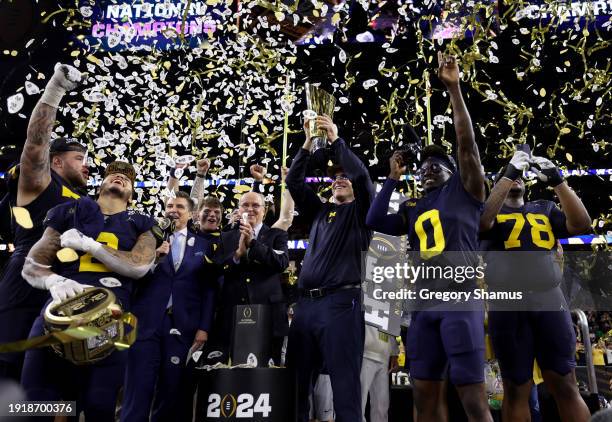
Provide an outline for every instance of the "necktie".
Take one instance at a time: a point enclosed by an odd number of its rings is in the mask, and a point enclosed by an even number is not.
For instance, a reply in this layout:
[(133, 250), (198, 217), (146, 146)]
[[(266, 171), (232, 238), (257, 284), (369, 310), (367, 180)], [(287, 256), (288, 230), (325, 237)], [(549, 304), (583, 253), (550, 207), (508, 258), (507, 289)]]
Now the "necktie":
[[(175, 271), (177, 270), (180, 265), (181, 245), (180, 239), (184, 235), (180, 232), (176, 232), (173, 236), (172, 242), (170, 248), (173, 263)], [(166, 308), (171, 308), (173, 302), (172, 298), (172, 294), (171, 294)]]
[(171, 253), (174, 266), (175, 270), (180, 266), (181, 244), (181, 238), (183, 234), (179, 232), (174, 234), (173, 239), (171, 245)]

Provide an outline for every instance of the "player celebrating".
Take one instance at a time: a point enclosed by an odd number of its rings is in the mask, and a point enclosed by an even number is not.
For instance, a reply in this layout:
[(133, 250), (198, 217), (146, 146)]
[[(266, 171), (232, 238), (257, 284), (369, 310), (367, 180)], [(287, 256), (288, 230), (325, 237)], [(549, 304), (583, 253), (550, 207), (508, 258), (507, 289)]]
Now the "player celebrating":
[[(124, 311), (130, 309), (130, 296), (132, 288), (132, 280), (140, 278), (148, 272), (155, 258), (156, 239), (151, 230), (154, 225), (153, 218), (126, 209), (132, 197), (135, 172), (132, 166), (125, 162), (112, 162), (106, 169), (97, 201), (87, 198), (82, 198), (73, 203), (59, 205), (50, 211), (45, 221), (46, 228), (42, 238), (32, 248), (26, 259), (22, 275), (33, 287), (49, 290), (54, 301), (61, 301), (80, 293), (88, 286), (102, 286), (112, 290)], [(60, 358), (48, 349), (34, 349), (27, 352), (24, 364), (22, 383), (30, 400), (77, 400), (77, 412), (84, 410), (87, 421), (113, 421), (118, 391), (122, 384), (127, 353), (116, 351), (106, 358), (93, 364), (78, 366)], [(75, 262), (59, 263), (55, 261), (56, 253), (63, 246), (84, 252)], [(40, 315), (34, 323), (29, 337), (43, 335), (43, 319)], [(50, 271), (52, 263), (57, 268), (57, 272)]]
[[(503, 421), (530, 420), (529, 398), (532, 385), (533, 360), (537, 359), (547, 388), (555, 398), (562, 421), (589, 421), (590, 413), (578, 391), (575, 374), (575, 335), (570, 314), (559, 287), (562, 275), (554, 256), (558, 239), (590, 231), (591, 220), (582, 202), (563, 179), (552, 162), (542, 157), (531, 157), (525, 151), (517, 151), (497, 182), (486, 202), (480, 225), (483, 239), (483, 249), (490, 251), (530, 251), (530, 253), (506, 254), (497, 253), (488, 254), (486, 280), (490, 289), (509, 289), (521, 279), (528, 284), (527, 288), (541, 297), (545, 295), (553, 299), (557, 305), (564, 305), (562, 310), (495, 311), (494, 303), (490, 304), (489, 329), (495, 353), (501, 368), (505, 395), (502, 410)], [(541, 200), (524, 202), (525, 184), (520, 176), (530, 163), (538, 167), (539, 178), (553, 188), (561, 203), (563, 211), (559, 210), (553, 202)]]
[[(439, 67), (438, 76), (446, 86), (451, 100), (457, 144), (458, 169), (453, 159), (440, 146), (432, 145), (422, 150), (419, 174), (426, 195), (420, 199), (404, 202), (397, 214), (387, 214), (391, 194), (407, 167), (398, 151), (390, 159), (391, 172), (382, 189), (373, 202), (367, 217), (367, 224), (372, 228), (383, 233), (394, 235), (408, 234), (408, 239), (412, 248), (430, 256), (446, 251), (461, 251), (472, 266), (475, 258), (472, 252), (478, 249), (478, 226), (485, 194), (484, 178), (470, 117), (461, 94), (459, 71), (455, 58), (438, 54)], [(406, 340), (406, 356), (410, 366), (410, 374), (414, 378), (415, 406), (419, 422), (446, 420), (444, 381), (447, 369), (452, 383), (456, 386), (461, 401), (470, 421), (491, 421), (484, 387), (484, 310), (476, 304), (474, 310), (450, 311), (439, 310), (434, 304), (429, 310), (413, 312)], [(465, 282), (461, 288), (468, 288)]]
[[(0, 281), (0, 343), (14, 342), (26, 338), (34, 320), (48, 297), (48, 293), (31, 287), (21, 276), (25, 258), (33, 244), (40, 239), (43, 233), (43, 221), (48, 211), (58, 204), (76, 199), (85, 194), (82, 188), (86, 186), (88, 175), (86, 159), (86, 147), (74, 139), (59, 138), (49, 143), (60, 101), (67, 91), (75, 89), (81, 82), (83, 78), (80, 72), (71, 66), (58, 64), (41, 97), (31, 115), (27, 130), (27, 137), (21, 156), (19, 166), (8, 171), (12, 178), (17, 178), (17, 192), (10, 192), (11, 205), (26, 208), (34, 226), (28, 230), (16, 224), (14, 241), (15, 250), (11, 256)], [(0, 377), (8, 377), (19, 381), (24, 353), (0, 353)]]

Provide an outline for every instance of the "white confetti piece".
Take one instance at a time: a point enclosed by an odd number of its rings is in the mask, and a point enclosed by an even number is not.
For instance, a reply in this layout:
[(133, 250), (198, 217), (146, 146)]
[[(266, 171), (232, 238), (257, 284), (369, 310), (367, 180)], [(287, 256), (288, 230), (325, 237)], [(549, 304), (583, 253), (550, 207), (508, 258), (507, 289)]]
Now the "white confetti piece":
[(79, 8), (79, 11), (83, 17), (87, 18), (92, 16), (93, 15), (93, 11), (91, 7), (87, 6), (81, 6), (83, 7)]
[(39, 93), (40, 93), (40, 88), (36, 85), (33, 83), (29, 81), (26, 81), (25, 84), (25, 89), (27, 94), (30, 95), (35, 95)]
[(317, 114), (314, 110), (306, 109), (307, 110), (303, 110), (302, 113), (303, 118), (307, 120), (311, 120), (316, 119), (317, 115)]
[(184, 156), (177, 157), (176, 161), (175, 159), (176, 164), (181, 164), (186, 165), (194, 161), (195, 161), (195, 157), (192, 155), (182, 155)]
[(121, 41), (121, 36), (118, 32), (113, 32), (107, 35), (107, 43), (109, 48), (113, 48), (117, 46), (118, 46)]
[(14, 114), (20, 111), (24, 104), (24, 99), (23, 94), (19, 93), (8, 97), (7, 101), (7, 105), (8, 111), (10, 114)]
[(166, 155), (164, 159), (164, 161), (165, 165), (172, 168), (176, 167), (176, 164), (174, 160), (168, 155)]
[(374, 79), (369, 79), (365, 81), (364, 81), (362, 85), (365, 89), (369, 89), (369, 88), (373, 87), (378, 84), (378, 80)]

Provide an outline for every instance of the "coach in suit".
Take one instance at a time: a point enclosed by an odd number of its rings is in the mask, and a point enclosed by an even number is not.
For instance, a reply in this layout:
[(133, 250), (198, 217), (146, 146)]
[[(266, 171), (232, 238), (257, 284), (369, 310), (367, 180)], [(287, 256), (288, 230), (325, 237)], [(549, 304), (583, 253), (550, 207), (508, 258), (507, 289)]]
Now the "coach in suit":
[(214, 307), (214, 286), (216, 279), (205, 259), (206, 254), (212, 255), (210, 240), (187, 230), (187, 223), (191, 217), (194, 204), (192, 199), (185, 192), (178, 192), (175, 198), (169, 199), (166, 205), (166, 216), (175, 219), (175, 229), (168, 241), (158, 248), (158, 264), (136, 294), (132, 311), (138, 318), (138, 341), (129, 349), (121, 421), (148, 421), (151, 413), (151, 421), (190, 421), (193, 398), (193, 386), (186, 368), (186, 360), (189, 352), (201, 348), (207, 340), (213, 317)]
[(280, 358), (283, 340), (288, 332), (288, 326), (286, 302), (281, 287), (281, 273), (288, 267), (287, 231), (269, 227), (263, 223), (265, 212), (264, 196), (255, 192), (248, 192), (241, 197), (239, 207), (241, 217), (239, 226), (232, 230), (222, 233), (218, 258), (223, 266), (224, 279), (218, 304), (217, 325), (221, 342), (224, 350), (229, 352), (235, 305), (262, 304), (270, 305), (272, 318), (272, 358), (276, 365), (280, 365)]

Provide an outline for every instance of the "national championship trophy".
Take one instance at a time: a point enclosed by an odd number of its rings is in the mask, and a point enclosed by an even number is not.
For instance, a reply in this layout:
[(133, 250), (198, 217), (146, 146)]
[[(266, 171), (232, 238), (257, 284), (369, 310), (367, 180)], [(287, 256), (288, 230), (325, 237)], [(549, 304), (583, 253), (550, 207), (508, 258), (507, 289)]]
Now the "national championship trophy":
[[(65, 334), (70, 336), (70, 341), (56, 342), (50, 346), (59, 355), (77, 365), (94, 363), (107, 357), (117, 348), (128, 348), (136, 339), (136, 317), (130, 313), (123, 314), (113, 292), (108, 289), (95, 287), (87, 289), (82, 293), (59, 303), (53, 302), (46, 307), (44, 315), (46, 333), (60, 335)], [(131, 326), (131, 330), (126, 330), (126, 325)]]
[(326, 134), (324, 130), (316, 130), (315, 125), (315, 120), (316, 116), (326, 115), (333, 120), (333, 116), (336, 100), (334, 96), (318, 86), (308, 83), (305, 85), (306, 103), (307, 109), (304, 113), (304, 117), (309, 120), (309, 127), (313, 142), (313, 153), (317, 150), (326, 147), (327, 143)]

